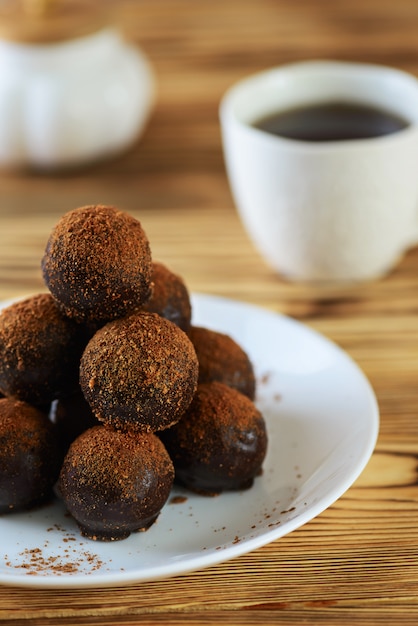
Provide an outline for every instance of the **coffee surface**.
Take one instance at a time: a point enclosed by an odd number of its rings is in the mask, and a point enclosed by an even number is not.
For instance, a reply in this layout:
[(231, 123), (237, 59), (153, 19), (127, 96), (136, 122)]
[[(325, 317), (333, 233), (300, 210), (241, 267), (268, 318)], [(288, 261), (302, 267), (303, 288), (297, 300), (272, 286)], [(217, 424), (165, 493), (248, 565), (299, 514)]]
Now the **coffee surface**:
[(371, 138), (386, 135), (397, 132), (409, 126), (408, 121), (389, 112), (372, 107), (354, 103), (334, 102), (329, 102), (306, 107), (294, 108), (273, 113), (256, 121), (253, 126), (266, 132), (286, 138), (313, 142), (336, 141)]

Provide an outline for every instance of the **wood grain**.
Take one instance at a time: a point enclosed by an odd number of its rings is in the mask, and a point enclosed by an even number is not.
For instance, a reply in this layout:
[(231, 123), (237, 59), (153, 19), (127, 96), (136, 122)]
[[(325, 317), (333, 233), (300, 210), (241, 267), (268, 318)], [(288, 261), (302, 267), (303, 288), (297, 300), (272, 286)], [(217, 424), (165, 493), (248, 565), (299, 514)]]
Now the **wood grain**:
[(331, 338), (358, 362), (374, 386), (381, 411), (381, 428), (376, 451), (363, 474), (341, 499), (310, 523), (282, 539), (233, 561), (185, 576), (117, 589), (50, 591), (0, 587), (0, 623), (41, 625), (216, 624), (417, 624), (418, 611), (418, 249), (408, 252), (394, 271), (379, 282), (333, 291), (285, 282), (265, 265), (247, 238), (234, 209), (224, 169), (218, 119), (218, 103), (227, 86), (244, 75), (279, 63), (310, 58), (337, 58), (390, 64), (418, 74), (417, 4), (415, 0), (386, 1), (284, 0), (213, 0), (207, 3), (190, 0), (135, 0), (121, 3), (121, 21), (128, 36), (138, 42), (152, 61), (158, 77), (158, 102), (143, 139), (120, 158), (81, 170), (52, 175), (29, 172), (5, 172), (0, 175), (0, 299), (44, 290), (39, 264), (50, 229), (64, 211), (93, 202), (114, 204), (140, 217), (149, 235), (154, 255), (183, 276), (190, 289), (251, 302), (294, 317)]

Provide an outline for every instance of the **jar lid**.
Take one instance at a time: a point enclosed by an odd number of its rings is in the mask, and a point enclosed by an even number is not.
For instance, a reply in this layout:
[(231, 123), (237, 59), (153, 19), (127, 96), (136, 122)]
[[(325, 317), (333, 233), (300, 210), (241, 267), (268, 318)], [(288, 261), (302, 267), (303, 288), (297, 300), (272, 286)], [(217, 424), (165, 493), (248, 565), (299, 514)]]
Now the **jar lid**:
[(55, 43), (91, 34), (115, 22), (108, 0), (0, 0), (0, 39), (30, 44), (32, 43), (43, 44)]

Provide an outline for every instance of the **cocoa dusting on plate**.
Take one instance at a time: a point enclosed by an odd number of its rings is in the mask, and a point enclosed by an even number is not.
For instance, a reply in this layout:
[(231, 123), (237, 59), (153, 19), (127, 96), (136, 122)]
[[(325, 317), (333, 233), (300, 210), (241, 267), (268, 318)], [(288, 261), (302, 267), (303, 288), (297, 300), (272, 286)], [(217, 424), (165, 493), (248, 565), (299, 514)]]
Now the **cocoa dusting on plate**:
[(41, 575), (57, 575), (76, 574), (81, 572), (84, 574), (90, 574), (102, 568), (104, 564), (102, 560), (96, 555), (88, 551), (81, 551), (74, 549), (69, 549), (65, 548), (60, 555), (51, 554), (47, 554), (47, 544), (45, 544), (45, 551), (41, 548), (27, 548), (18, 554), (18, 558), (13, 561), (6, 556), (5, 565), (9, 568), (23, 571), (28, 575), (32, 576)]
[(185, 496), (173, 496), (169, 501), (170, 504), (182, 504), (186, 502), (187, 502), (188, 498)]
[(267, 385), (270, 381), (271, 376), (271, 372), (265, 372), (260, 378), (259, 383), (262, 385)]

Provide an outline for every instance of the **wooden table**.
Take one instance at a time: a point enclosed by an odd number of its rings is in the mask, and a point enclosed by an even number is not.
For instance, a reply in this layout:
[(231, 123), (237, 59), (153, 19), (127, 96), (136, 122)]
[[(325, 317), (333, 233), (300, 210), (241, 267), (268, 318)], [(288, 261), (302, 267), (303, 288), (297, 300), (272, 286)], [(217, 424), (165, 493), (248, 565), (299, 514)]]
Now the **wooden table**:
[(226, 179), (222, 157), (217, 108), (222, 93), (234, 81), (251, 72), (288, 61), (311, 58), (332, 58), (387, 63), (418, 74), (417, 0), (382, 1), (288, 0), (214, 0), (207, 2), (188, 0), (142, 0), (122, 3), (122, 16), (128, 35), (138, 41), (153, 62), (159, 81), (159, 97), (152, 119), (141, 142), (119, 159), (79, 171), (56, 175), (3, 173), (0, 178), (0, 295), (2, 299), (43, 290), (39, 264), (49, 230), (64, 211), (89, 203), (115, 204), (140, 218), (151, 239), (154, 255), (184, 277), (190, 289), (251, 302), (294, 317), (334, 340), (357, 361), (374, 386), (381, 412), (381, 428), (376, 450), (364, 473), (340, 500), (304, 527), (267, 546), (233, 560), (190, 575), (118, 589), (48, 591), (0, 587), (0, 623), (68, 625), (177, 624), (417, 624), (418, 611), (418, 250), (411, 250), (389, 276), (378, 282), (331, 294), (285, 282), (264, 264), (250, 243), (236, 215)]

